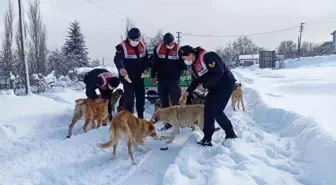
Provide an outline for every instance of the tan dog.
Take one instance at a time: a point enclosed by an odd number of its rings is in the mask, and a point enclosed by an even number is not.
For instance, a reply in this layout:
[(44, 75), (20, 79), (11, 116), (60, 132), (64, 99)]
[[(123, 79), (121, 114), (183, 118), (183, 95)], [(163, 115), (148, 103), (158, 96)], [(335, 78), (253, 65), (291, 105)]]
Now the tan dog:
[(237, 104), (239, 110), (239, 103), (243, 104), (242, 105), (242, 108), (244, 112), (245, 110), (243, 99), (243, 92), (241, 88), (241, 83), (235, 83), (235, 89), (232, 94), (231, 98), (232, 102), (232, 108), (235, 112), (236, 110), (235, 106), (237, 102), (238, 106)]
[[(190, 126), (194, 129), (195, 129), (195, 124), (197, 124), (201, 130), (203, 130), (204, 120), (204, 105), (187, 105), (183, 104), (182, 106), (178, 106), (178, 105), (165, 108), (157, 110), (153, 115), (151, 120), (155, 123), (161, 121), (165, 122), (169, 122), (173, 127), (173, 130), (169, 139), (169, 140), (166, 142), (171, 143), (177, 134), (180, 128), (182, 128)], [(183, 98), (181, 101), (184, 102)]]
[[(160, 99), (157, 99), (155, 103), (155, 110), (154, 111), (156, 111), (156, 110), (161, 109), (161, 103)], [(171, 98), (169, 94), (168, 99), (169, 97), (169, 106), (172, 106)]]
[(121, 110), (113, 119), (109, 130), (110, 136), (110, 141), (102, 144), (98, 144), (98, 147), (103, 148), (107, 148), (113, 146), (113, 155), (112, 159), (116, 159), (116, 151), (118, 142), (120, 137), (127, 142), (129, 156), (131, 159), (132, 164), (136, 164), (133, 156), (132, 149), (133, 143), (136, 149), (143, 150), (137, 145), (139, 144), (144, 145), (144, 138), (148, 136), (155, 137), (153, 138), (158, 138), (155, 131), (155, 126), (151, 121), (147, 121), (143, 119), (135, 117), (133, 114), (125, 110)]
[(111, 102), (112, 111), (116, 112), (115, 111), (115, 106), (120, 97), (124, 94), (123, 90), (119, 88), (115, 90), (112, 94), (110, 102)]
[(84, 113), (85, 118), (85, 122), (83, 126), (84, 133), (88, 132), (88, 126), (90, 122), (92, 124), (92, 128), (98, 128), (102, 126), (102, 124), (107, 124), (109, 115), (108, 112), (108, 102), (107, 100), (99, 99), (95, 101), (91, 99), (79, 99), (75, 100), (76, 104), (72, 121), (70, 125), (69, 124), (68, 134), (67, 138), (70, 138), (72, 134), (72, 130), (77, 121), (81, 118)]

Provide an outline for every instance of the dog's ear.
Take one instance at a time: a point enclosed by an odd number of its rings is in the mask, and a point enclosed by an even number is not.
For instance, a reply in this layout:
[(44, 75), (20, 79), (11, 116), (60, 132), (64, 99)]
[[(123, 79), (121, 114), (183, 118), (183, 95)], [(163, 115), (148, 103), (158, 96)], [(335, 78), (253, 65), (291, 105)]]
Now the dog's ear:
[(149, 127), (150, 132), (151, 131), (155, 131), (155, 125), (154, 127), (153, 123), (150, 122)]

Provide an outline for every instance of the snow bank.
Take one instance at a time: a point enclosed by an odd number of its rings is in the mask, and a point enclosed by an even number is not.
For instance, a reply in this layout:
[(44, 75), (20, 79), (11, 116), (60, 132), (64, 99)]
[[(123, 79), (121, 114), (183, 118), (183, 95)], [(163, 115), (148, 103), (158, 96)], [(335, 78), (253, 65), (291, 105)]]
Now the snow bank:
[[(258, 122), (247, 113), (239, 111), (233, 113), (229, 105), (225, 111), (232, 122), (239, 139), (224, 142), (225, 134), (221, 129), (213, 135), (213, 147), (203, 147), (196, 144), (196, 141), (200, 140), (203, 134), (197, 130), (180, 151), (173, 164), (170, 165), (163, 179), (163, 185), (172, 185), (189, 184), (196, 185), (225, 184), (240, 185), (244, 184), (255, 185), (259, 184), (278, 185), (286, 185), (284, 184), (298, 185), (302, 184), (300, 177), (301, 170), (300, 166), (301, 162), (298, 158), (298, 151), (290, 137), (282, 137), (273, 131), (269, 131), (260, 126)], [(246, 111), (252, 110), (254, 102), (249, 99), (253, 97), (246, 97), (245, 101)], [(269, 121), (265, 116), (267, 122), (272, 122), (272, 117)], [(250, 113), (254, 115), (255, 111)]]
[(24, 96), (0, 96), (0, 105), (2, 105), (0, 108), (0, 140), (12, 139), (13, 138), (22, 137), (35, 132), (36, 127), (39, 122), (53, 122), (53, 115), (57, 115), (61, 114), (61, 117), (65, 112), (71, 115), (74, 104), (75, 99), (85, 97), (84, 93), (81, 91), (75, 91), (67, 89), (58, 88), (54, 90), (54, 93), (41, 93), (40, 95)]
[(306, 57), (300, 58), (300, 60), (294, 59), (290, 59), (285, 61), (285, 68), (289, 69), (303, 67), (323, 66), (330, 66), (330, 64), (335, 65), (336, 65), (336, 55), (328, 55), (324, 56)]
[(301, 61), (293, 60), (286, 60), (286, 69), (277, 70), (253, 68), (237, 68), (233, 70), (235, 75), (243, 85), (245, 102), (250, 103), (250, 115), (265, 131), (277, 134), (283, 138), (290, 138), (298, 151), (297, 158), (300, 162), (301, 169), (304, 169), (297, 178), (302, 184), (336, 184), (336, 180), (334, 176), (336, 169), (335, 165), (331, 164), (336, 156), (336, 128), (333, 116), (336, 103), (336, 55), (324, 56), (301, 58)]
[(257, 92), (250, 88), (245, 87), (244, 92), (245, 94), (245, 98), (251, 106), (249, 108), (250, 114), (257, 123), (268, 131), (278, 134), (282, 137), (286, 137), (293, 138), (295, 145), (299, 151), (298, 156), (301, 161), (302, 159), (302, 169), (306, 169), (299, 175), (298, 179), (304, 184), (336, 184), (335, 176), (336, 166), (330, 163), (336, 158), (336, 144), (335, 140), (329, 136), (320, 128), (318, 123), (313, 120), (300, 115), (294, 112), (272, 107), (263, 102), (261, 98)]

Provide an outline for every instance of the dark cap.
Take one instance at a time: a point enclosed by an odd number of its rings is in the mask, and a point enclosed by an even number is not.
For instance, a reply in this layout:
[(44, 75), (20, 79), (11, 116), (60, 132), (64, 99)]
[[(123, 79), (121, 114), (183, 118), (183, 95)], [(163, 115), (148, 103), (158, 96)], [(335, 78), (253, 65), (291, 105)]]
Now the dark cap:
[(171, 33), (167, 33), (163, 36), (163, 40), (164, 44), (168, 45), (169, 44), (173, 42), (174, 41), (174, 37)]
[(181, 56), (187, 56), (191, 54), (192, 53), (194, 53), (194, 48), (189, 45), (184, 45), (186, 46), (182, 46), (179, 50), (179, 54), (180, 52)]
[(108, 82), (109, 84), (110, 85), (114, 88), (118, 87), (120, 83), (120, 79), (119, 81), (118, 77), (111, 77)]
[(127, 37), (132, 40), (133, 40), (137, 39), (141, 37), (141, 33), (139, 29), (137, 28), (131, 28), (128, 32)]

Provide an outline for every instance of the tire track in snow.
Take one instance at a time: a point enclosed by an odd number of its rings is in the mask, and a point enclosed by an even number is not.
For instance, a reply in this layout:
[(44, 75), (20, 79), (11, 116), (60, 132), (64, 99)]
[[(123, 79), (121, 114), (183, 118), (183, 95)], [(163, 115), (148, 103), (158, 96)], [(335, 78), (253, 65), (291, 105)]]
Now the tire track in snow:
[(157, 142), (153, 143), (154, 149), (148, 152), (148, 153), (140, 162), (135, 169), (131, 170), (129, 174), (121, 178), (116, 184), (119, 185), (138, 185), (140, 181), (146, 183), (143, 185), (161, 185), (163, 177), (169, 165), (173, 163), (175, 159), (183, 145), (187, 142), (192, 132), (189, 128), (185, 128), (175, 139), (172, 144), (169, 144), (167, 151), (162, 151), (158, 149), (164, 145), (168, 145), (162, 142)]

